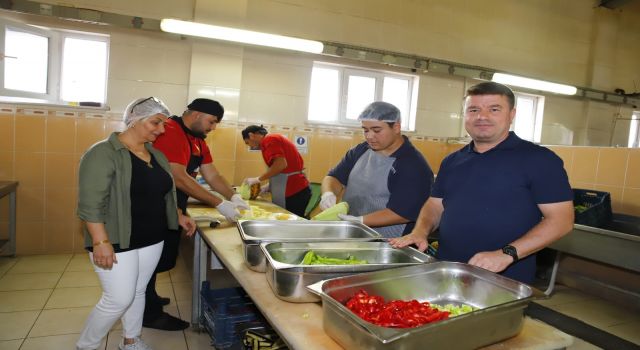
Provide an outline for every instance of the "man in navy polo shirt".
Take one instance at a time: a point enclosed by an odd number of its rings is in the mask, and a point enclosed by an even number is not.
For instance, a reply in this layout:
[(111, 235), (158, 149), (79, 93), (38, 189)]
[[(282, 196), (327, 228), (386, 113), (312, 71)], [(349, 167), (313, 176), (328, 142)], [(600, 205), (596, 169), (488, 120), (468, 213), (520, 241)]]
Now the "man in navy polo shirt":
[(465, 98), (464, 109), (465, 128), (472, 139), (471, 143), (443, 160), (429, 198), (422, 208), (414, 229), (409, 235), (389, 241), (395, 247), (403, 247), (415, 243), (421, 251), (427, 249), (427, 235), (439, 227), (439, 248), (437, 254), (438, 259), (450, 261), (466, 262), (526, 283), (532, 283), (535, 275), (535, 253), (572, 230), (574, 218), (573, 194), (561, 159), (548, 149), (521, 139), (508, 129), (515, 116), (514, 94), (508, 87), (494, 82), (484, 82), (470, 88)]
[(322, 182), (322, 193), (320, 208), (325, 209), (336, 204), (336, 196), (344, 191), (342, 199), (349, 204), (349, 215), (340, 215), (341, 220), (359, 222), (372, 227), (384, 237), (397, 237), (411, 232), (420, 211), (420, 207), (428, 198), (433, 178), (433, 174), (427, 162), (421, 154), (401, 132), (401, 111), (393, 105), (385, 102), (377, 101), (368, 105), (358, 117), (364, 131), (365, 141), (351, 148), (337, 166), (331, 170)]

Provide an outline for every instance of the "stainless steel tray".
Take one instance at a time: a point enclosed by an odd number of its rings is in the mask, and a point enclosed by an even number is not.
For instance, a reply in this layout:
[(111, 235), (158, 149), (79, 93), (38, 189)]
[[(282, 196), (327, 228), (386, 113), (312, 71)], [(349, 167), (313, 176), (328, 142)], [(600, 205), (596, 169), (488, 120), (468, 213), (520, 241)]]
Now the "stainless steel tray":
[(310, 242), (333, 241), (370, 241), (383, 239), (381, 235), (372, 229), (362, 224), (344, 221), (271, 221), (249, 220), (239, 220), (237, 225), (243, 244), (245, 262), (250, 269), (260, 272), (266, 272), (266, 258), (260, 247), (260, 243), (267, 242)]
[[(412, 248), (395, 249), (386, 242), (369, 242), (347, 241), (345, 242), (317, 242), (313, 243), (291, 242), (281, 242), (261, 243), (261, 248), (268, 262), (266, 269), (266, 275), (268, 283), (277, 297), (288, 302), (315, 302), (320, 300), (319, 296), (308, 291), (305, 286), (322, 280), (356, 273), (374, 271), (396, 267), (413, 265), (436, 261), (432, 257)], [(300, 265), (304, 256), (310, 249), (322, 256), (345, 259), (352, 256), (359, 260), (366, 260), (368, 264), (348, 265)]]
[[(470, 265), (451, 262), (434, 262), (434, 263), (384, 270), (342, 277), (318, 282), (307, 288), (321, 296), (323, 303), (323, 325), (325, 332), (346, 349), (417, 349), (427, 347), (431, 349), (447, 349), (451, 348), (468, 349), (481, 347), (516, 335), (522, 329), (524, 309), (533, 298), (543, 296), (543, 294), (527, 285)], [(438, 304), (467, 304), (481, 309), (467, 314), (415, 328), (401, 329), (381, 327), (365, 321), (346, 308), (344, 304), (361, 288), (371, 294), (379, 295), (388, 300), (394, 299), (427, 301)]]

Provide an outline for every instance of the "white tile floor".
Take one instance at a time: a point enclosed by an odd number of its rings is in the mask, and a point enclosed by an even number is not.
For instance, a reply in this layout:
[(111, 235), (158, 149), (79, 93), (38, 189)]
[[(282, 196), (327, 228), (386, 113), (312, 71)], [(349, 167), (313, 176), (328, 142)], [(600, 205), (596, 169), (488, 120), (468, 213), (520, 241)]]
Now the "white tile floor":
[[(11, 258), (0, 258), (0, 350), (72, 350), (86, 317), (100, 296), (99, 284), (86, 254), (31, 256)], [(640, 345), (640, 316), (638, 312), (559, 285), (553, 297), (539, 302), (543, 305), (566, 314)], [(171, 298), (171, 304), (165, 307), (166, 312), (190, 321), (191, 299), (191, 275), (180, 259), (176, 268), (158, 276), (158, 293)], [(155, 350), (211, 350), (210, 340), (207, 334), (196, 332), (190, 329), (176, 332), (161, 331), (143, 328), (143, 337)], [(99, 349), (115, 350), (120, 339), (120, 325), (116, 324)], [(599, 349), (594, 346), (576, 338), (572, 350)]]

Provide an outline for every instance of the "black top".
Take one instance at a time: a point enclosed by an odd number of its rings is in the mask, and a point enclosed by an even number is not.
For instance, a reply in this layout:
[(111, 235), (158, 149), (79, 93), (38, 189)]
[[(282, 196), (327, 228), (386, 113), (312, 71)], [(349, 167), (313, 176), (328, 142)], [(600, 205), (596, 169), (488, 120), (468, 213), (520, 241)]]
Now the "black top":
[(155, 244), (164, 240), (166, 235), (169, 231), (166, 213), (166, 204), (164, 198), (167, 192), (171, 191), (172, 185), (172, 180), (169, 174), (160, 166), (151, 154), (151, 160), (149, 164), (131, 153), (132, 165), (132, 176), (130, 189), (132, 224), (132, 232), (130, 244), (130, 249), (137, 249)]
[[(172, 180), (170, 176), (160, 165), (151, 154), (151, 163), (147, 163), (130, 152), (130, 156), (132, 164), (132, 174), (130, 188), (132, 227), (129, 249), (121, 249), (119, 244), (113, 244), (114, 252), (118, 253), (149, 246), (164, 241), (169, 231), (166, 213), (166, 203), (164, 197), (172, 188)], [(93, 251), (93, 247), (87, 247), (87, 251)]]

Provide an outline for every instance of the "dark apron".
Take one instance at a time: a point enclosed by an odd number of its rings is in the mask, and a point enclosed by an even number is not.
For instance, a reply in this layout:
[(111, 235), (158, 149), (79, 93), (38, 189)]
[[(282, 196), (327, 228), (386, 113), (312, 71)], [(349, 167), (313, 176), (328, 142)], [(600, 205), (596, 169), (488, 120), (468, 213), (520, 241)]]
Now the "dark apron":
[[(175, 231), (170, 231), (165, 240), (160, 260), (156, 269), (156, 272), (162, 272), (170, 270), (175, 267), (179, 250), (180, 235), (181, 231), (180, 229)], [(188, 137), (189, 131), (184, 124), (181, 118), (174, 116), (170, 118), (174, 120), (181, 126), (190, 150), (190, 157), (186, 169), (187, 172), (194, 180), (197, 175), (198, 171), (203, 159), (201, 152), (197, 153), (200, 155), (194, 155), (192, 145)], [(176, 189), (177, 202), (177, 206), (186, 214), (188, 195), (179, 189)]]

